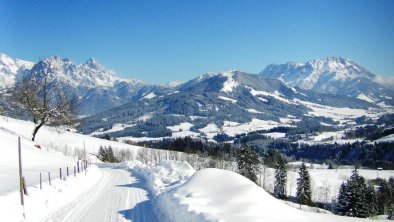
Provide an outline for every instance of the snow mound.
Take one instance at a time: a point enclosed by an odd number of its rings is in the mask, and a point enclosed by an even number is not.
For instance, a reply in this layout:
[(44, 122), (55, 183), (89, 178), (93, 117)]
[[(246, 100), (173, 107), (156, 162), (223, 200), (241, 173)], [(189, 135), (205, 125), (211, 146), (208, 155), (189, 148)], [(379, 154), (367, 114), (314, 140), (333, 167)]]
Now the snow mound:
[(141, 164), (131, 163), (128, 165), (137, 173), (144, 177), (147, 183), (150, 190), (155, 196), (175, 186), (177, 186), (185, 182), (188, 178), (196, 172), (191, 165), (185, 161), (181, 162), (174, 161), (168, 160), (163, 160), (158, 164), (152, 167), (146, 167)]
[(165, 216), (169, 218), (169, 221), (222, 221), (231, 222), (246, 221), (250, 222), (259, 221), (268, 221), (272, 222), (279, 221), (320, 221), (324, 222), (339, 221), (363, 221), (363, 219), (357, 218), (349, 218), (332, 215), (321, 214), (306, 212), (290, 207), (280, 200), (276, 199), (249, 180), (238, 174), (228, 171), (217, 169), (205, 169), (197, 172), (186, 182), (182, 185), (159, 196), (158, 201), (159, 206)]

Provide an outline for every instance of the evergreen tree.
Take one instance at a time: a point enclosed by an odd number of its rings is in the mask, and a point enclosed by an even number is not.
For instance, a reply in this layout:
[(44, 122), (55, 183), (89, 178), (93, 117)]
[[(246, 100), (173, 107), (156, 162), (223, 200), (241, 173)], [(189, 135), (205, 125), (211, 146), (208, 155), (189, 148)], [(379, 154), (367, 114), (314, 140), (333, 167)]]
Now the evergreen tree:
[(344, 183), (343, 182), (340, 188), (337, 200), (335, 211), (336, 214), (342, 215), (346, 215), (346, 213), (348, 210), (348, 204), (349, 206), (347, 194), (348, 192), (348, 186)]
[(387, 214), (390, 207), (394, 202), (393, 197), (394, 199), (393, 191), (390, 185), (386, 180), (382, 180), (379, 185), (378, 192), (377, 191), (378, 203), (378, 213), (381, 214)]
[(260, 168), (260, 162), (258, 154), (248, 146), (247, 145), (243, 145), (242, 144), (241, 149), (238, 150), (237, 155), (237, 166), (239, 174), (243, 175), (244, 176), (252, 181), (256, 183), (257, 182), (257, 178), (256, 174), (259, 172)]
[(369, 217), (370, 216), (377, 215), (378, 213), (378, 206), (377, 195), (373, 187), (374, 186), (369, 185), (366, 190), (366, 195), (365, 195), (368, 212)]
[(297, 196), (298, 203), (306, 205), (311, 205), (312, 203), (311, 197), (312, 193), (311, 188), (311, 181), (309, 173), (307, 168), (304, 162), (303, 162), (299, 170), (299, 178), (297, 178), (297, 189), (296, 198)]
[(106, 162), (107, 157), (106, 156), (105, 148), (102, 146), (99, 147), (98, 157), (101, 161)]
[(393, 220), (394, 220), (394, 204), (391, 204), (388, 209), (388, 218), (386, 219)]
[(287, 198), (286, 193), (286, 188), (287, 176), (285, 160), (284, 161), (283, 157), (279, 156), (278, 161), (276, 166), (275, 175), (274, 195), (277, 198), (281, 199), (285, 199)]
[(111, 146), (106, 147), (100, 146), (98, 156), (99, 159), (104, 162), (119, 162), (114, 155), (113, 150)]
[(340, 189), (337, 202), (336, 213), (342, 215), (354, 217), (360, 217), (364, 218), (370, 215), (369, 214), (368, 207), (366, 203), (366, 196), (367, 188), (365, 183), (365, 179), (359, 175), (357, 169), (355, 169), (346, 184), (343, 184)]

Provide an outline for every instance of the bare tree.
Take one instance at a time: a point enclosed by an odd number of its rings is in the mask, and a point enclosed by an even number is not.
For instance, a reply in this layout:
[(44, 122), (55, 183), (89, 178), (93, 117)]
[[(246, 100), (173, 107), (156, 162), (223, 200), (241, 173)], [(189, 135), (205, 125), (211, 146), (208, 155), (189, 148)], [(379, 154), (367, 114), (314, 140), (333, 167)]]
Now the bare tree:
[(42, 126), (47, 124), (55, 126), (64, 125), (72, 125), (77, 101), (76, 96), (73, 96), (67, 88), (56, 82), (48, 80), (51, 72), (51, 68), (50, 66), (39, 70), (39, 71), (34, 70), (23, 77), (16, 85), (13, 91), (13, 97), (23, 109), (25, 111), (31, 116), (35, 125), (32, 136), (32, 141), (34, 141), (37, 133)]

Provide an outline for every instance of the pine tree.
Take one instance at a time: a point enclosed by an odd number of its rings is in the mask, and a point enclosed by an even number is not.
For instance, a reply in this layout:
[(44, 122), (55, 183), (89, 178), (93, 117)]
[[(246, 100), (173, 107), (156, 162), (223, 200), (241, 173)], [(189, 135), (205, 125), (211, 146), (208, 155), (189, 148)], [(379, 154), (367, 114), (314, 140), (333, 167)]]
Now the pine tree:
[(286, 190), (287, 174), (286, 169), (285, 160), (280, 156), (277, 163), (275, 173), (274, 197), (281, 199), (285, 199), (287, 198), (286, 194)]
[(338, 214), (347, 216), (356, 217), (360, 217), (364, 218), (368, 216), (369, 212), (367, 208), (366, 199), (367, 188), (365, 183), (365, 179), (359, 175), (357, 169), (355, 169), (352, 175), (347, 182), (347, 183), (342, 185), (338, 197), (336, 211)]
[(239, 174), (243, 175), (244, 176), (254, 182), (257, 183), (257, 175), (255, 175), (259, 172), (260, 168), (260, 162), (258, 154), (248, 146), (247, 145), (243, 145), (242, 144), (241, 149), (238, 150), (237, 155), (237, 166)]
[(393, 205), (393, 191), (390, 185), (386, 180), (382, 180), (379, 185), (378, 192), (377, 191), (378, 201), (378, 213), (381, 214), (387, 214), (390, 207), (392, 203)]
[(368, 211), (368, 215), (370, 216), (377, 215), (378, 211), (378, 208), (377, 195), (373, 187), (374, 186), (369, 185), (366, 190), (366, 195), (365, 197)]
[(348, 188), (345, 183), (341, 183), (343, 184), (341, 185), (337, 199), (336, 207), (335, 209), (335, 213), (339, 215), (346, 215), (346, 213), (348, 210), (348, 204), (349, 206), (347, 194), (348, 192)]
[(311, 197), (312, 193), (311, 188), (311, 181), (309, 173), (307, 168), (304, 162), (303, 162), (299, 170), (299, 178), (297, 178), (297, 189), (296, 198), (297, 196), (298, 203), (306, 205), (311, 205), (312, 203)]

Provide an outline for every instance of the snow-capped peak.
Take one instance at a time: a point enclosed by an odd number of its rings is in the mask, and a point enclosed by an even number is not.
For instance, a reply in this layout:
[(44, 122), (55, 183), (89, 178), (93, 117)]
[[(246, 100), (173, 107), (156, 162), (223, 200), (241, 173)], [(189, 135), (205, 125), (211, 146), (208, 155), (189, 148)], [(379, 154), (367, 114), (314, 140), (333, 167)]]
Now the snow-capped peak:
[(355, 62), (341, 57), (328, 57), (324, 59), (317, 59), (311, 60), (305, 63), (298, 63), (292, 62), (280, 65), (270, 64), (260, 74), (266, 77), (279, 79), (292, 87), (297, 86), (301, 88), (318, 90), (323, 91), (327, 91), (331, 93), (338, 91), (335, 86), (334, 82), (338, 82), (342, 83), (360, 78), (369, 79), (371, 80), (376, 76)]
[(130, 82), (119, 78), (115, 76), (113, 72), (105, 69), (105, 67), (99, 64), (92, 58), (88, 59), (85, 63), (79, 64), (78, 65), (66, 58), (62, 59), (56, 56), (54, 56), (42, 60), (35, 65), (33, 68), (34, 71), (41, 71), (39, 70), (46, 67), (50, 68), (50, 74), (51, 78), (57, 79), (68, 83), (77, 87), (89, 87), (106, 86), (111, 87), (116, 83), (121, 81)]
[(15, 82), (15, 79), (17, 75), (22, 73), (23, 71), (31, 69), (34, 64), (33, 62), (16, 59), (14, 59), (4, 54), (0, 53), (0, 82), (2, 83), (0, 87), (8, 87), (12, 86)]

